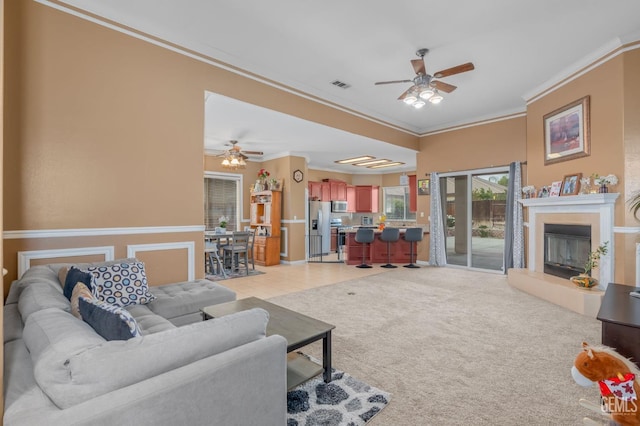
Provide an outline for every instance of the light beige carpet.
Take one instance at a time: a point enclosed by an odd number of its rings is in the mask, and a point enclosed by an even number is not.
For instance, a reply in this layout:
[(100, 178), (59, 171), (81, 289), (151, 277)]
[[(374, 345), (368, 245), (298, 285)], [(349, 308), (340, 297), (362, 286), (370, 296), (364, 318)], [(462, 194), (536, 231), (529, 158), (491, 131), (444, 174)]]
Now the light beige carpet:
[[(507, 284), (505, 276), (450, 268), (424, 268), (412, 270), (402, 268), (368, 277), (272, 298), (273, 302), (336, 325), (333, 335), (333, 365), (357, 378), (392, 394), (391, 403), (372, 421), (370, 425), (580, 425), (589, 412), (577, 403), (581, 397), (597, 402), (599, 393), (596, 387), (582, 388), (571, 379), (570, 369), (583, 341), (600, 344), (600, 323), (595, 319), (583, 316), (514, 289)], [(318, 358), (323, 354), (319, 342), (301, 350)]]

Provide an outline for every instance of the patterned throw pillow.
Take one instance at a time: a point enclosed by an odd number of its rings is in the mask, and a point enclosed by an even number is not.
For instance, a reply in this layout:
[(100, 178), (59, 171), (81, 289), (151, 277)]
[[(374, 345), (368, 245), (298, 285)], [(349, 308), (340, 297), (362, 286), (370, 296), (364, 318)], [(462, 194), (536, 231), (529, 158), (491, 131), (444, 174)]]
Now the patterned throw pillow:
[(66, 298), (70, 300), (75, 286), (79, 283), (82, 283), (92, 290), (92, 275), (75, 267), (76, 266), (71, 266), (68, 270), (66, 275), (63, 289), (63, 293)]
[(99, 334), (107, 340), (127, 340), (133, 337), (141, 336), (141, 332), (135, 320), (128, 311), (121, 307), (115, 306), (93, 298), (89, 299), (80, 296), (79, 301), (79, 309), (82, 319), (86, 322)]
[(141, 261), (132, 263), (119, 263), (106, 266), (96, 266), (87, 268), (87, 270), (93, 277), (92, 283), (93, 287), (92, 292), (98, 299), (114, 305), (122, 307), (134, 304), (146, 304), (156, 299), (149, 291), (144, 265)]
[(81, 315), (79, 311), (79, 298), (82, 297), (88, 299), (93, 299), (94, 297), (90, 289), (83, 283), (79, 282), (73, 289), (71, 300), (71, 312), (76, 318), (82, 319)]

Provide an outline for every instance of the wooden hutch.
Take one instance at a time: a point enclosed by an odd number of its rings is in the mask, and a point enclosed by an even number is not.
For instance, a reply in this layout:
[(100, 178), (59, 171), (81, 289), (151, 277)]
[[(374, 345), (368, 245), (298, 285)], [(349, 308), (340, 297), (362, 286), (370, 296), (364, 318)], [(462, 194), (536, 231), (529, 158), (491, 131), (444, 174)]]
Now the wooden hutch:
[(250, 205), (250, 227), (255, 230), (254, 250), (253, 253), (255, 263), (262, 266), (268, 266), (280, 264), (281, 228), (282, 192), (277, 190), (265, 190), (267, 191), (251, 192)]

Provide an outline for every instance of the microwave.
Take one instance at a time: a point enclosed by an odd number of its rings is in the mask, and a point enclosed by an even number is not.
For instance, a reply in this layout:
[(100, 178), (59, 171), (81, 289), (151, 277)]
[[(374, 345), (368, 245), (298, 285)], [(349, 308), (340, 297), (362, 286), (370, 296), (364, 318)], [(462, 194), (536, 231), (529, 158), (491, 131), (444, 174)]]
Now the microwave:
[(343, 213), (348, 211), (347, 208), (347, 201), (332, 201), (331, 204), (331, 211), (337, 213)]

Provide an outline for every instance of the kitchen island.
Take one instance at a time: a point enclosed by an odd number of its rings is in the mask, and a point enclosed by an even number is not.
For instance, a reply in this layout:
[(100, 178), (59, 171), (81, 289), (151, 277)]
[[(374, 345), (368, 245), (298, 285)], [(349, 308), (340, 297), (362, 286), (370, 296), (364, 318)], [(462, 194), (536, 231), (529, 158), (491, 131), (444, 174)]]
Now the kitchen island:
[[(362, 244), (355, 242), (356, 228), (346, 230), (340, 232), (345, 232), (345, 244), (344, 248), (345, 254), (345, 263), (349, 265), (357, 265), (362, 263), (363, 251)], [(390, 263), (400, 265), (411, 263), (410, 254), (411, 243), (404, 240), (404, 236), (406, 229), (407, 228), (400, 228), (400, 236), (398, 241), (390, 243)], [(373, 242), (364, 250), (365, 258), (365, 263), (372, 264), (380, 263), (387, 264), (387, 243), (380, 240), (381, 230), (375, 229), (375, 237)], [(414, 264), (418, 253), (421, 242), (418, 242), (414, 248)], [(423, 232), (423, 241), (428, 238), (429, 231), (426, 228)]]

